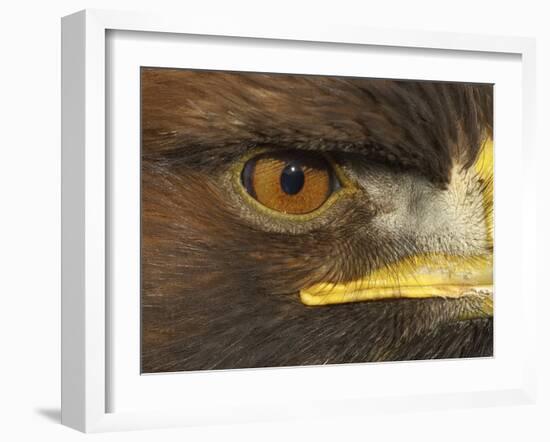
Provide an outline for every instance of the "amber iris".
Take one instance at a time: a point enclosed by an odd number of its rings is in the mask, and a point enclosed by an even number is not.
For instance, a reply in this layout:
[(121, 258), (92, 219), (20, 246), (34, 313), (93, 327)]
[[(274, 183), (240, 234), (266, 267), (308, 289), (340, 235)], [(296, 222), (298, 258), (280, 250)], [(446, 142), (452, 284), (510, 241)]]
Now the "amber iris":
[(242, 182), (248, 193), (264, 206), (282, 213), (291, 214), (305, 214), (313, 211), (320, 207), (329, 197), (334, 190), (335, 184), (335, 177), (332, 167), (324, 157), (313, 153), (293, 151), (265, 153), (253, 158), (246, 163), (242, 173)]

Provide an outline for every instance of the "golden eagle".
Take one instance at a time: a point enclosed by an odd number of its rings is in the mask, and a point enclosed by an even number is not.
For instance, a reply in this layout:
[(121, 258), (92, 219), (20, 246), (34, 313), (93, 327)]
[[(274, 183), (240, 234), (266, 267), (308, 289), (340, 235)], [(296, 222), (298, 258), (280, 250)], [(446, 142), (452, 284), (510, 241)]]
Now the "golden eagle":
[(155, 372), (486, 356), (493, 352), (492, 291), (492, 85), (482, 84), (150, 68), (141, 68), (142, 183), (142, 239), (141, 252), (142, 372)]

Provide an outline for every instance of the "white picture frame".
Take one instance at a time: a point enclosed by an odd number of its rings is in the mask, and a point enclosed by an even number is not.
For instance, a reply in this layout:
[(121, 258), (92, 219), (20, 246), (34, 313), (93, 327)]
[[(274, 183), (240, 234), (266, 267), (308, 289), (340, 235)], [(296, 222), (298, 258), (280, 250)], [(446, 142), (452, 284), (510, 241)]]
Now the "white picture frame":
[[(533, 403), (536, 394), (535, 371), (535, 324), (526, 318), (536, 316), (536, 261), (535, 213), (536, 199), (534, 177), (535, 44), (533, 39), (408, 31), (394, 31), (315, 24), (300, 26), (245, 22), (215, 22), (208, 18), (157, 16), (146, 14), (92, 10), (85, 10), (62, 19), (62, 398), (62, 424), (87, 432), (161, 427), (334, 415), (336, 408), (339, 414), (367, 414), (374, 410), (392, 412), (408, 410)], [(193, 393), (185, 399), (192, 406), (170, 411), (161, 408), (113, 411), (109, 397), (114, 386), (110, 375), (115, 358), (110, 343), (109, 328), (114, 320), (109, 299), (109, 245), (116, 230), (108, 227), (114, 200), (110, 194), (107, 121), (109, 117), (108, 98), (110, 76), (106, 75), (109, 55), (107, 33), (136, 31), (184, 36), (216, 36), (220, 38), (263, 39), (292, 43), (329, 44), (391, 48), (467, 52), (482, 58), (487, 54), (510, 54), (521, 58), (521, 108), (520, 137), (523, 186), (520, 190), (522, 212), (518, 216), (519, 231), (509, 232), (518, 235), (521, 255), (521, 305), (524, 313), (520, 318), (525, 347), (518, 357), (518, 374), (490, 388), (449, 392), (441, 386), (425, 394), (358, 395), (353, 397), (338, 393), (310, 400), (307, 408), (298, 402), (269, 406), (254, 402), (253, 395), (246, 399), (223, 402), (235, 409), (229, 414), (192, 405)], [(177, 374), (172, 376), (194, 376), (192, 383), (209, 382), (220, 386), (239, 378), (248, 389), (258, 388), (270, 377), (274, 382), (299, 381), (316, 372), (303, 368), (256, 371), (242, 370), (237, 375), (212, 371), (201, 378), (194, 374)], [(351, 375), (359, 375), (366, 366), (359, 364), (351, 368), (323, 367), (326, 376), (344, 369)], [(425, 370), (426, 365), (408, 363), (418, 371)], [(162, 380), (165, 388), (170, 388), (174, 378)], [(458, 365), (452, 367), (448, 363), (441, 370), (463, 369)], [(398, 367), (390, 370), (403, 370), (407, 362)]]

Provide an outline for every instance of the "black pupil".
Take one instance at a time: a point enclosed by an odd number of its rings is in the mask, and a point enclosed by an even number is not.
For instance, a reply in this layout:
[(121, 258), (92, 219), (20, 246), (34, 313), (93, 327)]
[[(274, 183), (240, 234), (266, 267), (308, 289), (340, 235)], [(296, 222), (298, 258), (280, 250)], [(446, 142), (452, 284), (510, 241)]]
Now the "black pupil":
[(302, 190), (305, 181), (305, 177), (304, 173), (302, 169), (298, 164), (294, 163), (289, 163), (283, 170), (281, 174), (280, 181), (281, 187), (284, 192), (290, 195), (294, 195), (298, 193)]

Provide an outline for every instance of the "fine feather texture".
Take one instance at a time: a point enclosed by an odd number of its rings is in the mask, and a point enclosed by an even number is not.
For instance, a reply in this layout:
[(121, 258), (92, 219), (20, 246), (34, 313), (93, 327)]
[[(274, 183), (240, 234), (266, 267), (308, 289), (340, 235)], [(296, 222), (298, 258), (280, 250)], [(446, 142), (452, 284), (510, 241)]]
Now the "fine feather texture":
[[(375, 228), (380, 213), (392, 210), (391, 204), (379, 204), (361, 194), (340, 200), (332, 209), (300, 227), (287, 220), (273, 220), (255, 212), (234, 194), (233, 167), (247, 152), (267, 145), (274, 149), (323, 150), (345, 160), (360, 155), (361, 161), (349, 161), (355, 166), (363, 162), (379, 164), (379, 175), (410, 174), (417, 181), (452, 190), (453, 165), (467, 169), (474, 161), (482, 141), (492, 134), (492, 87), (485, 85), (360, 79), (309, 76), (207, 72), (164, 69), (142, 69), (142, 372), (152, 372), (482, 356), (493, 354), (492, 318), (463, 320), (483, 302), (477, 298), (385, 301), (309, 308), (299, 302), (298, 290), (321, 281), (350, 281), (380, 266), (419, 251), (415, 238), (384, 234)], [(483, 182), (467, 192), (480, 191)], [(425, 194), (441, 195), (435, 188)]]
[(261, 144), (289, 148), (354, 152), (404, 167), (417, 169), (435, 181), (447, 183), (454, 157), (467, 167), (474, 161), (482, 139), (492, 132), (492, 85), (421, 81), (375, 80), (361, 78), (238, 73), (142, 68), (142, 151), (144, 158), (170, 154), (177, 157), (183, 155), (185, 163), (204, 166), (211, 162), (226, 161), (232, 155)]

